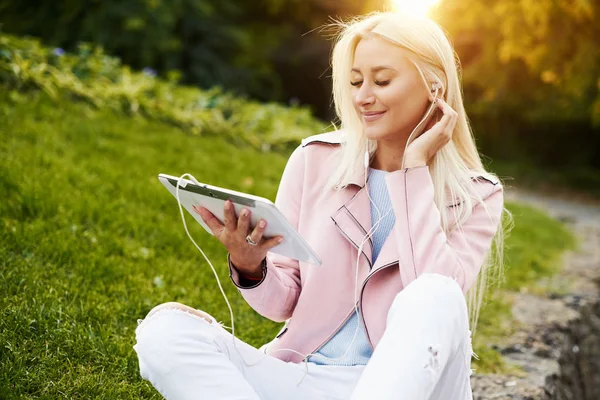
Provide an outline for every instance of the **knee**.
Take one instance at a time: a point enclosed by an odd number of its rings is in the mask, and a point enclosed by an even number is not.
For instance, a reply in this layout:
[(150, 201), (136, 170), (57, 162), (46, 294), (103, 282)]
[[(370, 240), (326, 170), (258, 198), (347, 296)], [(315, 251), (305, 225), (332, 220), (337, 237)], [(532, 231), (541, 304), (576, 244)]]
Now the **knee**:
[(440, 274), (430, 273), (426, 273), (421, 275), (413, 281), (397, 294), (391, 306), (388, 318), (392, 315), (396, 314), (407, 309), (415, 309), (421, 314), (426, 312), (445, 313), (454, 317), (458, 314), (465, 316), (468, 322), (466, 301), (463, 293), (459, 285), (454, 279)]
[(405, 289), (407, 294), (422, 295), (433, 296), (442, 300), (454, 301), (459, 300), (464, 300), (464, 295), (457, 281), (447, 276), (435, 273), (424, 273), (408, 285)]
[(209, 314), (205, 312), (191, 307), (181, 303), (175, 302), (168, 302), (156, 306), (147, 314), (146, 318), (148, 318), (160, 311), (169, 310), (177, 310), (189, 313), (196, 316), (200, 317), (204, 319), (210, 323), (216, 322), (214, 318)]
[(143, 343), (146, 345), (159, 346), (168, 346), (177, 342), (178, 338), (200, 332), (204, 331), (203, 327), (212, 325), (217, 326), (216, 320), (210, 314), (176, 302), (168, 302), (159, 305), (150, 310), (144, 320), (141, 320), (136, 330), (136, 337), (138, 344)]
[(138, 356), (141, 376), (147, 379), (153, 374), (166, 373), (187, 357), (186, 355), (192, 351), (202, 349), (211, 349), (213, 346), (218, 324), (212, 322), (215, 318), (201, 311), (201, 314), (193, 313), (188, 309), (195, 310), (179, 303), (164, 303), (151, 310), (146, 317), (138, 326), (135, 332), (137, 343), (133, 346)]

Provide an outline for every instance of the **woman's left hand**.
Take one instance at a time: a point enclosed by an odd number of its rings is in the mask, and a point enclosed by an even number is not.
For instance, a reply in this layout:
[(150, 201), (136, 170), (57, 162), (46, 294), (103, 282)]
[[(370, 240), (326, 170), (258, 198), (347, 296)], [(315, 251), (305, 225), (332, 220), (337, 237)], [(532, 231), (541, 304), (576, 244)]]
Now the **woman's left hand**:
[(409, 145), (404, 155), (404, 168), (409, 168), (427, 165), (432, 157), (444, 146), (451, 140), (458, 116), (458, 113), (453, 109), (444, 101), (438, 98), (435, 104), (440, 108), (443, 113), (442, 119), (436, 123), (428, 130), (412, 141)]

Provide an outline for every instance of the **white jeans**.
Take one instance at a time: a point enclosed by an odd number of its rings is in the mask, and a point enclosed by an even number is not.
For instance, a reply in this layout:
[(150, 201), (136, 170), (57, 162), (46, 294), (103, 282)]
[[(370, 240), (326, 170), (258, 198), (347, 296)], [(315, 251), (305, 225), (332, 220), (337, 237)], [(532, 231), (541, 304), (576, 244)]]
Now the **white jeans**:
[[(134, 348), (138, 355), (141, 376), (150, 382), (168, 400), (214, 399), (219, 400), (339, 400), (343, 399), (360, 400), (471, 400), (470, 374), (471, 346), (466, 303), (460, 287), (450, 278), (435, 274), (423, 274), (397, 295), (388, 313), (386, 330), (367, 366), (331, 366), (308, 363), (308, 373), (305, 377), (305, 364), (281, 361), (237, 339), (235, 343), (243, 358), (234, 347), (232, 335), (206, 313), (211, 323), (197, 315), (174, 307), (163, 307), (150, 314), (136, 329), (137, 342)], [(256, 365), (246, 366), (245, 362), (252, 364), (262, 358)]]

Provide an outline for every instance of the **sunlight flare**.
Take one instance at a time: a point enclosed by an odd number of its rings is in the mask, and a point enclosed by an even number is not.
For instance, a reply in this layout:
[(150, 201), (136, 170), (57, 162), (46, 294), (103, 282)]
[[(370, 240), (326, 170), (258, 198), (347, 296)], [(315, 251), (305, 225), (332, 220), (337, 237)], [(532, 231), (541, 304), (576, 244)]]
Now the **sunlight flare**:
[(394, 10), (419, 15), (427, 15), (430, 10), (435, 6), (439, 4), (441, 0), (391, 0), (391, 4)]

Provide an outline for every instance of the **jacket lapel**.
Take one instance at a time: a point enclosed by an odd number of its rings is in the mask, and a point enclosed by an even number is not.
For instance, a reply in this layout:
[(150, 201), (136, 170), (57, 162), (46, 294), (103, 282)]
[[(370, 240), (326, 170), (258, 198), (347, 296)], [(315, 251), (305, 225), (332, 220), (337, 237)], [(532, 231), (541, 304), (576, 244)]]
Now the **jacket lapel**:
[(376, 260), (373, 266), (372, 271), (373, 272), (382, 267), (394, 263), (399, 263), (399, 258), (397, 240), (397, 233), (396, 235), (397, 228), (395, 223), (393, 227), (390, 231), (384, 242)]
[(372, 263), (372, 238), (365, 238), (371, 225), (370, 206), (365, 186), (363, 187), (349, 200), (338, 209), (331, 217), (346, 240), (347, 240), (358, 250), (362, 243), (362, 249), (361, 264), (365, 264), (367, 273), (371, 269)]
[(358, 191), (335, 212), (331, 217), (345, 239), (354, 247), (358, 250), (362, 242), (365, 241), (363, 245), (359, 265), (359, 280), (361, 283), (368, 274), (383, 266), (393, 263), (397, 263), (399, 259), (398, 255), (396, 235), (396, 226), (391, 230), (382, 247), (374, 266), (372, 260), (372, 253), (373, 245), (372, 238), (366, 239), (367, 232), (371, 229), (372, 219), (371, 221), (370, 203), (367, 191), (367, 186), (364, 185), (365, 179), (365, 170), (363, 169), (354, 174), (348, 186), (345, 190), (352, 190), (358, 187)]

